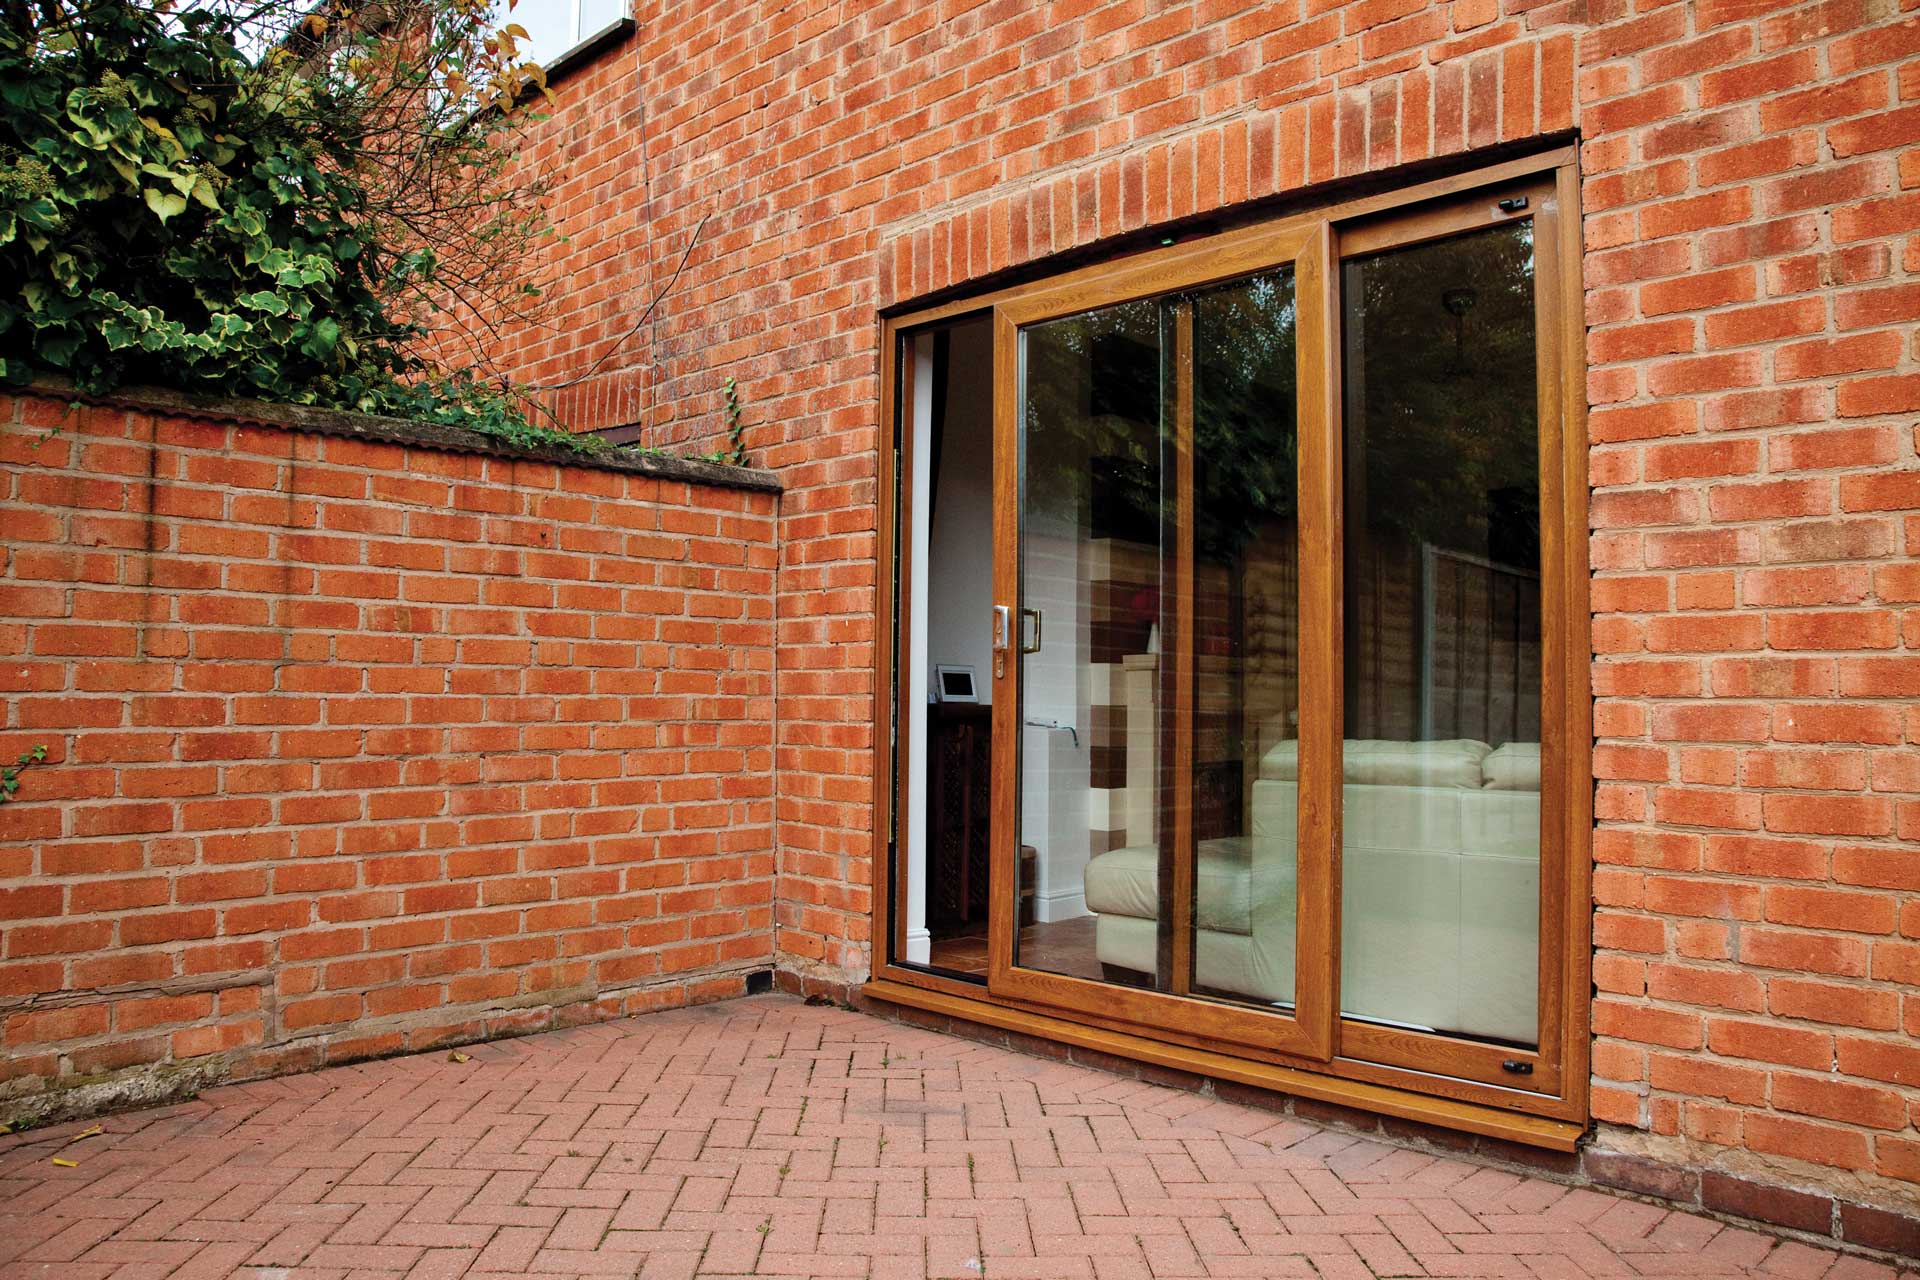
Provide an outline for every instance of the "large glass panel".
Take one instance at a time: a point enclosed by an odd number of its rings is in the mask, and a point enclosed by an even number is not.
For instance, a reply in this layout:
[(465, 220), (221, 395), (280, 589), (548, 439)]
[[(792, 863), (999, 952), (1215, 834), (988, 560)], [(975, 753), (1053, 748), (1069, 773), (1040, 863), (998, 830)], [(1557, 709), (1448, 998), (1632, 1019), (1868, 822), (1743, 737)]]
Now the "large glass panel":
[(1295, 997), (1298, 680), (1297, 422), (1294, 279), (1291, 270), (1278, 270), (1193, 295), (1194, 625), (1193, 831), (1195, 846), (1192, 989), (1198, 993), (1290, 1009)]
[(1531, 1047), (1537, 1041), (1540, 815), (1541, 641), (1539, 482), (1532, 226), (1524, 221), (1351, 260), (1343, 265), (1345, 416), (1345, 674), (1342, 1007), (1347, 1016)]
[(1031, 326), (1023, 332), (1020, 548), (1020, 913), (1014, 963), (1022, 968), (1167, 990), (1170, 864), (1162, 860), (1161, 820), (1167, 809), (1157, 765), (1157, 667), (1162, 627), (1163, 490), (1172, 482), (1165, 452), (1162, 356), (1173, 344), (1163, 338), (1162, 304), (1143, 300)]

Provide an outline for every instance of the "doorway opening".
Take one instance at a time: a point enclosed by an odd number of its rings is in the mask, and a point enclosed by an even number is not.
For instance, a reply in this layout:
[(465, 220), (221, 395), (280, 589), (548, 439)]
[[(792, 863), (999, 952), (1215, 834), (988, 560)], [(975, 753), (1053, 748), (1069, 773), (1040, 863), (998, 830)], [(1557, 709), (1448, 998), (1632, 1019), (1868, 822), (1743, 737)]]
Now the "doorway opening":
[(931, 1008), (958, 994), (1043, 1029), (1076, 1024), (1165, 1046), (1265, 1063), (1355, 1086), (1421, 1092), (1462, 1105), (1572, 1120), (1583, 1114), (1591, 710), (1585, 697), (1576, 177), (1564, 154), (1170, 245), (887, 323), (896, 411), (882, 546), (896, 603), (879, 673), (893, 688), (891, 786), (876, 800), (892, 840), (877, 916), (887, 926), (875, 976)]
[[(899, 658), (900, 704), (902, 877), (901, 959), (983, 984), (990, 964), (994, 554), (993, 333), (988, 316), (968, 316), (919, 334), (904, 353), (903, 386), (911, 392), (900, 443), (901, 480), (913, 493), (899, 531), (902, 563), (921, 566), (903, 579)], [(1087, 978), (1102, 976), (1095, 945), (1096, 918), (1087, 908), (1083, 878), (1089, 858), (1106, 851), (1092, 821), (1094, 770), (1124, 744), (1121, 717), (1111, 708), (1090, 709), (1075, 683), (1075, 659), (1092, 645), (1092, 597), (1100, 591), (1069, 558), (1050, 579), (1029, 623), (1029, 661), (1051, 661), (1059, 670), (1025, 701), (1022, 787), (1029, 809), (1020, 827), (1017, 916), (1022, 952)]]

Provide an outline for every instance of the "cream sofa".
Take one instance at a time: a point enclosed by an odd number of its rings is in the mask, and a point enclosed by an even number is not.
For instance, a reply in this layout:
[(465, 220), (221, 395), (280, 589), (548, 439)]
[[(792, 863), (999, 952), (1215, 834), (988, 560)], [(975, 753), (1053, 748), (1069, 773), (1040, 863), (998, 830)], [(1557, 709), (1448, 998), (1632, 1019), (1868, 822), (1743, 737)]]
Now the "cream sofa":
[[(1355, 740), (1345, 744), (1341, 1005), (1349, 1017), (1529, 1044), (1537, 1037), (1539, 744), (1511, 743), (1494, 750), (1479, 741), (1401, 742)], [(1290, 1005), (1294, 996), (1297, 744), (1285, 739), (1265, 751), (1253, 786), (1250, 835), (1202, 842), (1196, 867), (1195, 983), (1200, 988), (1269, 1003)], [(1155, 968), (1159, 862), (1153, 845), (1133, 844), (1092, 858), (1085, 876), (1087, 907), (1096, 914), (1097, 959), (1113, 968), (1150, 974)]]

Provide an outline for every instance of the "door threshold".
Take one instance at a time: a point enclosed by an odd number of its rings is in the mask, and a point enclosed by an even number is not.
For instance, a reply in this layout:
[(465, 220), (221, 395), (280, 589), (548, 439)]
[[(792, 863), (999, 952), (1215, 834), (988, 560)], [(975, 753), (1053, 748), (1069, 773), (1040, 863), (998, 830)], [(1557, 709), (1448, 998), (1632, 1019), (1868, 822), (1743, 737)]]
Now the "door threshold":
[(870, 980), (856, 992), (889, 1004), (908, 1007), (1190, 1073), (1382, 1115), (1561, 1152), (1575, 1151), (1585, 1126), (1359, 1081), (1344, 1079), (1106, 1029), (882, 978)]

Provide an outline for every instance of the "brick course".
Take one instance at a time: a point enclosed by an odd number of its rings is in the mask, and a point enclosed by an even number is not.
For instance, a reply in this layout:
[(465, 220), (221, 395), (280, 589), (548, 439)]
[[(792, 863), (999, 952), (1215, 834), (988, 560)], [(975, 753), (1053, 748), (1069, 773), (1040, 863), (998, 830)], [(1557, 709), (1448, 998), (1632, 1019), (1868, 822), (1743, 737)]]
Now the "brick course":
[[(1760, 1184), (1710, 1171), (1700, 1187), (1706, 1204), (1802, 1227), (1796, 1215), (1827, 1221), (1829, 1201), (1767, 1185), (1856, 1194), (1911, 1210), (1920, 1168), (1913, 1034), (1920, 1031), (1920, 994), (1909, 959), (1920, 942), (1919, 753), (1911, 654), (1920, 640), (1912, 578), (1920, 531), (1912, 392), (1916, 252), (1912, 115), (1920, 24), (1891, 4), (1668, 6), (1676, 43), (1621, 60), (1583, 58), (1583, 94), (1609, 88), (1583, 110), (1593, 494), (1597, 777), (1594, 1115), (1604, 1144), (1682, 1162), (1720, 1164)], [(1595, 128), (1596, 110), (1673, 76), (1682, 109), (1628, 129)]]
[(0, 683), (6, 695), (0, 757), (46, 746), (0, 817), (0, 1107), (26, 1116), (178, 1088), (205, 1077), (253, 1075), (740, 994), (745, 973), (771, 965), (774, 495), (644, 475), (285, 430), (253, 422), (24, 396), (0, 400)]

